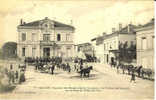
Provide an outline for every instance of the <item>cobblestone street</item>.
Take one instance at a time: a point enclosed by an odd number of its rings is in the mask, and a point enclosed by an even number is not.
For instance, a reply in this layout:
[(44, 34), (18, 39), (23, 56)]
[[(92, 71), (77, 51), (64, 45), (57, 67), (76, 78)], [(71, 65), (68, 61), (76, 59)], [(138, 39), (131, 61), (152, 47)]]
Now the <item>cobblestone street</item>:
[(26, 82), (23, 83), (19, 85), (18, 84), (16, 88), (12, 93), (4, 94), (6, 95), (1, 95), (2, 100), (5, 99), (9, 99), (13, 100), (14, 99), (18, 99), (29, 100), (37, 98), (42, 100), (44, 99), (49, 100), (53, 99), (62, 100), (62, 99), (75, 100), (73, 99), (81, 100), (84, 98), (89, 98), (90, 100), (94, 100), (96, 97), (96, 100), (101, 99), (114, 100), (115, 97), (117, 99), (116, 100), (120, 99), (127, 100), (136, 100), (134, 99), (141, 100), (146, 98), (146, 99), (150, 100), (154, 98), (154, 90), (152, 90), (154, 86), (154, 81), (144, 80), (140, 78), (136, 78), (136, 83), (132, 82), (133, 83), (130, 83), (130, 79), (131, 77), (129, 75), (117, 74), (116, 69), (114, 69), (107, 65), (101, 64), (91, 64), (94, 66), (90, 76), (89, 78), (81, 78), (79, 74), (73, 71), (69, 73), (60, 69), (55, 69), (54, 73), (56, 73), (53, 75), (49, 73), (42, 73), (38, 71), (34, 70), (34, 66), (28, 66), (25, 75), (26, 73)]

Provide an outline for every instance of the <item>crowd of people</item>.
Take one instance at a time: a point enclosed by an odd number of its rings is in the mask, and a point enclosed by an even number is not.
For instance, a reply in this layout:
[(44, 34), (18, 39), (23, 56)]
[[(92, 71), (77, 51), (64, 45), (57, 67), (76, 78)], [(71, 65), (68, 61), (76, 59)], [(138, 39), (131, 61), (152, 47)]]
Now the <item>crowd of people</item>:
[(19, 84), (25, 81), (25, 73), (26, 67), (25, 66), (21, 66), (19, 63), (18, 68), (14, 68), (17, 67), (17, 64), (9, 64), (9, 68), (4, 68), (1, 73), (3, 73), (4, 77), (4, 80), (0, 80), (2, 81), (6, 84), (12, 85), (15, 84)]
[[(25, 59), (25, 63), (32, 64), (33, 64), (34, 67), (35, 65), (35, 70), (38, 70), (44, 72), (48, 72), (52, 74), (54, 74), (54, 71), (56, 68), (61, 69), (65, 71), (68, 71), (70, 73), (72, 71), (79, 72), (83, 69), (87, 69), (89, 67), (87, 62), (88, 61), (80, 58), (71, 59), (73, 60), (71, 61), (72, 60), (69, 61), (65, 59), (63, 59), (60, 57), (56, 57), (40, 58), (42, 57), (38, 58), (39, 57), (33, 58), (28, 58), (30, 57), (26, 58)], [(72, 61), (72, 65), (71, 63)]]
[(25, 75), (26, 65), (22, 65), (20, 64), (18, 65), (18, 69), (14, 69), (14, 68), (13, 64), (10, 64), (9, 77), (10, 77), (9, 80), (10, 78), (9, 83), (14, 83), (12, 84), (16, 83), (20, 83), (19, 84), (25, 81)]

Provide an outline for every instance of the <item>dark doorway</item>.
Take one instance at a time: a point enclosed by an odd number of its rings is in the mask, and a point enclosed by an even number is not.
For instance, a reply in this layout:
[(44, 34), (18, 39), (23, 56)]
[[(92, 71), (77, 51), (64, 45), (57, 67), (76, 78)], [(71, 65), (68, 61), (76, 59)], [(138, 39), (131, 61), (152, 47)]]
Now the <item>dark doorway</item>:
[(111, 63), (115, 64), (114, 63), (114, 57), (111, 57)]
[(109, 57), (107, 53), (107, 64), (109, 61)]
[(61, 41), (61, 35), (59, 34), (57, 34), (57, 41)]
[(44, 48), (43, 51), (43, 56), (46, 57), (50, 57), (50, 48)]

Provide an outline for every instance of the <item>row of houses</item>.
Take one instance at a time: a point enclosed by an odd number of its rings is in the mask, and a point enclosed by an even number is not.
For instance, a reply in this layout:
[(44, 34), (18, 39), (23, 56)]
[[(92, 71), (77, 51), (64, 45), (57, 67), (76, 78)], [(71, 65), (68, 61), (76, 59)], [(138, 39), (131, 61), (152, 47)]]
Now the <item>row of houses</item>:
[(137, 65), (141, 65), (144, 67), (148, 67), (154, 70), (154, 19), (150, 20), (151, 21), (144, 25), (138, 25), (138, 26), (130, 24), (122, 28), (122, 24), (119, 24), (119, 27), (116, 31), (115, 28), (112, 28), (112, 33), (108, 34), (104, 32), (102, 35), (92, 39), (90, 43), (86, 43), (75, 45), (73, 39), (74, 41), (74, 35), (75, 29), (72, 25), (68, 25), (54, 20), (52, 20), (47, 17), (46, 18), (39, 20), (27, 23), (22, 20), (21, 21), (17, 28), (18, 33), (17, 52), (18, 57), (22, 58), (23, 57), (49, 57), (58, 56), (66, 58), (71, 57), (75, 57), (75, 54), (80, 51), (84, 52), (84, 53), (97, 58), (101, 63), (108, 63), (108, 64), (113, 61), (118, 61), (119, 59), (118, 58), (121, 51), (119, 50), (122, 48), (128, 48), (132, 46), (132, 47), (136, 48), (134, 55), (134, 57), (136, 52), (136, 60)]
[(116, 28), (112, 28), (112, 33), (110, 34), (103, 33), (103, 35), (92, 39), (91, 41), (95, 51), (95, 56), (99, 59), (101, 63), (111, 63), (111, 61), (117, 60), (117, 58), (119, 55), (121, 46), (127, 46), (127, 48), (131, 46), (136, 47), (136, 61), (137, 65), (141, 65), (146, 68), (148, 67), (152, 69), (154, 69), (154, 19), (150, 20), (147, 24), (143, 25), (138, 25), (138, 26), (130, 24), (124, 27), (122, 27), (122, 24), (119, 24), (119, 29), (117, 30), (114, 29)]

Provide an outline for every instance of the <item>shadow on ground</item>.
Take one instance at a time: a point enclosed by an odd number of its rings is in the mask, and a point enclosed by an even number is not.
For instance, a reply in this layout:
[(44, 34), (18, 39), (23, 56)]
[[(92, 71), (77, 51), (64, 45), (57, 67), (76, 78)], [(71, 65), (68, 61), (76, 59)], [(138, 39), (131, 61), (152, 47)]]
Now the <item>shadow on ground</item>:
[(0, 93), (5, 93), (12, 92), (16, 87), (17, 86), (12, 86), (9, 85), (5, 86), (0, 86)]
[(79, 75), (77, 75), (69, 77), (71, 79), (80, 79), (91, 80), (95, 80), (99, 78), (97, 74), (90, 74), (90, 76), (88, 77), (86, 76), (82, 77)]

